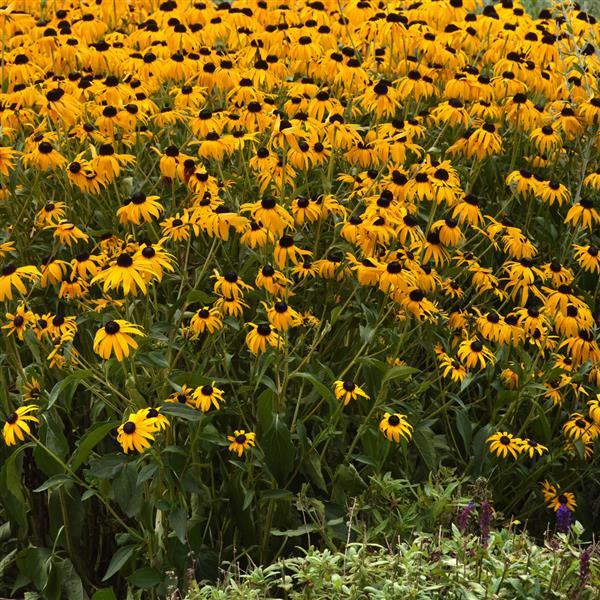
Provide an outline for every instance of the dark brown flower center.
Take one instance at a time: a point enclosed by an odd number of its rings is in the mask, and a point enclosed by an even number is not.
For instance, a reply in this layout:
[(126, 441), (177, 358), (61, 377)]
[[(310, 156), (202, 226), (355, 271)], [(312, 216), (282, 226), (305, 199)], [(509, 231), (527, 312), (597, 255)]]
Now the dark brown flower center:
[(133, 422), (129, 421), (123, 425), (123, 432), (128, 435), (129, 435), (133, 434), (136, 430), (136, 424)]
[(115, 321), (109, 321), (105, 326), (104, 328), (106, 333), (110, 335), (114, 335), (118, 333), (120, 330), (120, 325)]

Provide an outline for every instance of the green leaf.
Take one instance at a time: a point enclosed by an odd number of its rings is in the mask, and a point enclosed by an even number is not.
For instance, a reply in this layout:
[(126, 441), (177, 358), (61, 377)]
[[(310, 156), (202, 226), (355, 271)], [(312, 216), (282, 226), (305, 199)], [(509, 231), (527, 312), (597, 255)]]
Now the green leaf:
[(89, 467), (88, 474), (93, 477), (100, 479), (112, 479), (121, 469), (127, 461), (127, 457), (123, 454), (114, 454), (114, 453), (91, 459)]
[(305, 524), (295, 529), (287, 530), (272, 529), (270, 534), (274, 536), (289, 537), (295, 537), (307, 534), (311, 532), (319, 529), (318, 525), (314, 524)]
[(186, 297), (186, 304), (192, 304), (199, 303), (205, 306), (213, 304), (216, 298), (205, 292), (201, 290), (191, 290)]
[(296, 374), (295, 377), (299, 377), (308, 380), (319, 393), (321, 397), (334, 402), (335, 404), (335, 396), (332, 390), (319, 381), (317, 380), (315, 376), (309, 373), (302, 372)]
[(154, 350), (154, 351), (139, 353), (136, 354), (136, 358), (142, 365), (150, 368), (154, 367), (163, 368), (167, 368), (170, 366), (169, 363), (165, 357), (161, 352)]
[(65, 483), (73, 481), (68, 475), (58, 474), (51, 477), (47, 480), (41, 485), (32, 491), (37, 493), (48, 490), (54, 489), (60, 487)]
[(468, 457), (471, 449), (472, 437), (472, 425), (466, 412), (467, 411), (461, 410), (463, 411), (456, 411), (456, 423), (457, 429), (462, 439), (464, 446), (465, 452)]
[(96, 591), (92, 596), (91, 600), (118, 600), (112, 588), (104, 588)]
[(419, 372), (419, 369), (407, 366), (402, 365), (400, 366), (395, 366), (388, 369), (383, 378), (381, 382), (381, 386), (386, 383), (395, 379), (405, 380), (409, 378), (413, 374)]
[[(90, 369), (85, 369), (83, 370), (74, 372), (55, 384), (49, 395), (48, 400), (47, 409), (50, 409), (58, 399), (59, 397), (63, 396), (67, 399), (71, 399), (80, 381), (90, 377), (94, 372)], [(72, 388), (67, 391), (70, 385)]]
[(149, 567), (144, 567), (137, 570), (126, 579), (130, 584), (135, 587), (146, 589), (154, 587), (161, 582), (161, 575), (156, 569)]
[(0, 560), (0, 581), (2, 581), (5, 575), (5, 573), (9, 566), (15, 561), (17, 550), (13, 549), (2, 557)]
[(137, 479), (137, 485), (139, 486), (146, 481), (154, 476), (154, 475), (158, 470), (158, 465), (154, 463), (149, 463), (141, 469)]
[(70, 466), (73, 471), (76, 471), (87, 459), (92, 451), (109, 432), (118, 426), (117, 420), (105, 423), (98, 423), (92, 426), (81, 439), (77, 448), (70, 459)]
[(262, 431), (266, 432), (271, 427), (273, 420), (273, 411), (275, 395), (271, 389), (265, 389), (258, 398), (257, 403), (257, 420), (261, 427)]
[(128, 463), (123, 466), (121, 471), (113, 481), (111, 491), (112, 495), (126, 515), (130, 517), (137, 515), (142, 507), (143, 497), (140, 489), (137, 485), (138, 472), (134, 463)]
[(266, 462), (271, 472), (280, 484), (285, 484), (287, 478), (291, 472), (294, 466), (295, 451), (290, 432), (288, 428), (279, 415), (276, 415), (271, 426), (264, 435), (262, 441), (262, 445), (264, 449)]
[(46, 412), (45, 418), (39, 429), (39, 438), (43, 445), (37, 445), (34, 449), (33, 454), (36, 464), (43, 473), (49, 477), (58, 474), (64, 474), (64, 468), (60, 461), (58, 461), (42, 446), (44, 446), (54, 454), (61, 459), (65, 458), (69, 451), (69, 445), (63, 431), (64, 426), (62, 422), (54, 413), (55, 411)]
[(161, 406), (161, 413), (167, 415), (179, 417), (188, 421), (200, 421), (204, 414), (200, 411), (183, 404), (173, 403), (166, 403)]
[(327, 493), (327, 486), (322, 473), (322, 466), (319, 454), (313, 449), (305, 456), (304, 465), (304, 469), (309, 477), (316, 486), (323, 491)]
[(137, 547), (135, 544), (120, 547), (114, 554), (103, 578), (102, 581), (106, 581), (120, 570), (133, 555)]
[(277, 500), (290, 499), (294, 497), (294, 495), (291, 491), (287, 490), (279, 489), (275, 489), (271, 490), (265, 490), (261, 495), (261, 499), (270, 499)]
[(4, 507), (9, 521), (14, 525), (18, 525), (20, 537), (24, 537), (27, 532), (27, 505), (23, 491), (21, 480), (21, 461), (19, 460), (25, 448), (30, 447), (30, 444), (24, 444), (10, 454), (0, 470), (0, 501)]
[(413, 434), (413, 441), (428, 468), (433, 471), (437, 468), (437, 459), (433, 441), (433, 433), (428, 429), (416, 429)]
[(169, 517), (169, 522), (175, 534), (179, 540), (183, 543), (185, 543), (186, 535), (187, 515), (185, 509), (182, 507), (178, 507), (170, 512)]

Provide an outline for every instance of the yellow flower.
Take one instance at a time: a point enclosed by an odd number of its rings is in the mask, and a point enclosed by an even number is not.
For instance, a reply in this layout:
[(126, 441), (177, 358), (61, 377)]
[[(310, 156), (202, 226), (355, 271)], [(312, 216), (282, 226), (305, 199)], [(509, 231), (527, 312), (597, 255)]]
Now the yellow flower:
[(129, 356), (131, 348), (137, 349), (138, 345), (132, 335), (144, 335), (140, 327), (124, 320), (111, 320), (103, 327), (96, 332), (93, 346), (96, 353), (104, 359), (108, 359), (114, 354), (120, 363), (124, 358)]
[(157, 419), (154, 417), (148, 418), (146, 409), (135, 413), (130, 413), (127, 421), (118, 427), (117, 432), (117, 439), (125, 453), (132, 451), (143, 452), (151, 446), (151, 441), (154, 441), (154, 434), (158, 429)]
[(243, 455), (244, 451), (251, 447), (255, 447), (255, 433), (251, 432), (247, 432), (244, 430), (235, 430), (233, 435), (227, 436), (227, 440), (231, 442), (228, 448), (230, 452), (236, 453), (240, 457)]
[(25, 405), (18, 408), (7, 416), (3, 428), (3, 434), (4, 440), (7, 445), (14, 445), (19, 441), (24, 441), (24, 435), (31, 435), (31, 430), (28, 422), (39, 422), (38, 418), (28, 413), (38, 410), (38, 407), (34, 405)]
[(196, 389), (193, 394), (192, 398), (195, 404), (196, 408), (200, 409), (203, 412), (207, 412), (213, 405), (216, 410), (220, 410), (220, 403), (224, 402), (223, 395), (223, 391), (215, 386), (214, 380), (210, 385), (205, 385)]
[(246, 324), (251, 328), (250, 332), (246, 335), (246, 344), (251, 352), (256, 355), (266, 352), (268, 346), (273, 347), (279, 347), (282, 343), (282, 339), (274, 329), (268, 324), (263, 323), (259, 324), (250, 323)]
[(522, 451), (522, 440), (513, 436), (512, 434), (505, 432), (496, 432), (485, 440), (489, 443), (489, 450), (499, 457), (506, 458), (510, 454), (516, 460)]
[(405, 415), (397, 413), (391, 414), (386, 411), (382, 420), (380, 421), (379, 428), (388, 440), (398, 443), (400, 442), (400, 438), (402, 437), (408, 441), (411, 439), (413, 427), (408, 422)]
[(343, 405), (347, 406), (351, 400), (355, 400), (359, 397), (370, 399), (368, 395), (358, 386), (351, 380), (336, 380), (333, 386), (336, 399), (343, 401)]

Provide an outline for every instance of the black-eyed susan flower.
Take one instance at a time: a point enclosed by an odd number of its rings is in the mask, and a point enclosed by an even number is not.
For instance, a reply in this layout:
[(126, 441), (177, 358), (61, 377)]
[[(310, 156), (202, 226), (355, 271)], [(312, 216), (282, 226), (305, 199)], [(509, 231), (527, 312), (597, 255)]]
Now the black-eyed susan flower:
[(29, 377), (23, 384), (22, 393), (24, 402), (38, 402), (40, 398), (42, 390), (41, 385), (39, 381), (36, 377)]
[(94, 340), (94, 351), (104, 359), (109, 359), (113, 354), (119, 362), (130, 355), (131, 349), (137, 349), (139, 343), (131, 336), (140, 336), (144, 334), (140, 327), (125, 320), (118, 319), (107, 322), (105, 326), (99, 329), (96, 333)]
[(139, 191), (131, 195), (124, 205), (117, 210), (117, 214), (119, 221), (123, 224), (131, 223), (137, 225), (143, 222), (149, 222), (160, 217), (160, 213), (165, 209), (159, 201), (159, 196), (146, 196), (143, 192)]
[(289, 235), (284, 235), (276, 242), (274, 252), (274, 260), (277, 266), (282, 269), (290, 262), (297, 266), (301, 262), (311, 255), (310, 251), (302, 249), (295, 245), (295, 241), (293, 237)]
[(170, 426), (170, 422), (167, 417), (160, 412), (160, 408), (149, 407), (151, 408), (146, 408), (140, 409), (139, 413), (145, 416), (146, 420), (155, 419), (154, 424), (157, 430), (160, 431), (164, 430)]
[(538, 457), (548, 452), (548, 448), (534, 440), (529, 438), (522, 439), (521, 450), (523, 454), (529, 455), (530, 458)]
[(577, 505), (575, 495), (571, 492), (561, 491), (560, 486), (551, 484), (546, 480), (543, 485), (543, 495), (548, 508), (553, 510), (556, 512), (563, 506), (567, 508), (571, 511), (575, 510)]
[(494, 354), (480, 341), (476, 339), (467, 338), (461, 342), (458, 349), (458, 358), (464, 363), (467, 368), (476, 368), (483, 369), (489, 364), (494, 362)]
[(286, 331), (293, 327), (297, 327), (303, 324), (302, 316), (286, 302), (282, 300), (277, 300), (270, 306), (263, 302), (270, 325), (278, 331)]
[(407, 421), (406, 416), (399, 413), (390, 414), (386, 412), (379, 424), (379, 429), (388, 440), (399, 443), (401, 438), (403, 438), (409, 442), (412, 436), (413, 426)]
[(29, 265), (18, 267), (13, 264), (6, 264), (0, 271), (0, 301), (9, 300), (13, 300), (13, 289), (23, 296), (27, 295), (27, 290), (23, 281), (33, 282), (41, 277), (41, 273), (35, 266)]
[(147, 417), (148, 410), (144, 409), (134, 413), (130, 413), (127, 421), (118, 427), (117, 432), (117, 440), (121, 445), (124, 452), (127, 453), (134, 451), (141, 453), (150, 448), (151, 444), (154, 440), (154, 435), (158, 429), (157, 421), (156, 417)]
[(436, 354), (439, 362), (439, 366), (443, 377), (448, 378), (455, 382), (461, 382), (468, 376), (468, 371), (461, 362), (449, 355), (440, 348), (436, 349)]
[(137, 295), (139, 290), (143, 293), (147, 293), (147, 283), (145, 274), (153, 274), (156, 272), (139, 256), (133, 256), (126, 252), (122, 252), (92, 279), (91, 283), (102, 283), (104, 293), (111, 290), (121, 288), (125, 295)]
[(260, 269), (255, 280), (255, 283), (258, 288), (264, 289), (271, 294), (280, 297), (284, 296), (288, 287), (292, 285), (292, 281), (286, 277), (281, 272), (274, 269), (272, 265), (267, 264)]
[(339, 380), (335, 381), (333, 386), (336, 399), (341, 400), (344, 406), (346, 406), (353, 400), (360, 398), (369, 399), (369, 396), (363, 390), (351, 380), (347, 380)]
[(596, 273), (600, 274), (600, 250), (597, 246), (591, 245), (580, 245), (574, 244), (575, 253), (574, 254), (576, 259), (583, 269), (591, 273)]
[(579, 202), (570, 208), (565, 218), (565, 223), (574, 226), (578, 226), (589, 229), (591, 231), (600, 224), (600, 213), (596, 210), (592, 199), (588, 198), (581, 198)]
[(36, 225), (40, 227), (59, 222), (64, 218), (65, 214), (66, 205), (64, 202), (56, 201), (50, 201), (45, 204), (36, 215)]
[(580, 440), (584, 443), (588, 443), (598, 437), (600, 430), (593, 419), (587, 417), (580, 413), (576, 412), (570, 415), (568, 421), (564, 424), (562, 429), (565, 436), (573, 440)]
[(247, 432), (244, 430), (234, 430), (233, 435), (226, 436), (230, 443), (228, 448), (230, 452), (237, 454), (240, 459), (244, 452), (250, 448), (255, 446), (256, 440), (256, 434), (253, 432)]
[(174, 217), (169, 217), (160, 223), (164, 236), (167, 238), (177, 242), (183, 241), (187, 241), (190, 237), (192, 229), (192, 226), (188, 212), (184, 211), (183, 213), (175, 215)]
[(250, 212), (254, 220), (261, 223), (267, 230), (273, 232), (276, 236), (281, 236), (286, 228), (291, 228), (295, 222), (293, 218), (273, 197), (266, 197), (259, 201), (254, 203), (246, 203), (241, 205), (240, 212)]
[(215, 292), (229, 298), (241, 299), (246, 291), (252, 290), (252, 286), (245, 283), (234, 271), (230, 271), (222, 275), (215, 269), (211, 278), (215, 280), (214, 286), (213, 288)]
[(28, 310), (24, 304), (19, 304), (15, 313), (6, 313), (6, 317), (7, 323), (1, 327), (6, 330), (8, 335), (15, 335), (19, 340), (23, 340), (24, 333), (33, 323), (35, 321), (35, 317), (32, 311)]
[(167, 397), (165, 401), (169, 403), (187, 404), (188, 406), (193, 407), (195, 406), (195, 402), (193, 398), (194, 397), (195, 389), (183, 384), (179, 390), (174, 392)]
[(221, 329), (223, 326), (220, 311), (216, 308), (203, 307), (195, 312), (190, 321), (190, 329), (193, 334), (197, 336), (207, 331), (211, 334)]
[(224, 392), (216, 386), (214, 381), (210, 384), (204, 385), (195, 389), (192, 398), (196, 408), (200, 409), (203, 412), (207, 412), (212, 407), (219, 411), (221, 405), (224, 401), (223, 396)]
[(16, 445), (18, 441), (24, 441), (26, 435), (31, 435), (30, 423), (35, 422), (39, 422), (39, 419), (30, 413), (39, 409), (37, 405), (25, 405), (18, 408), (13, 412), (7, 415), (4, 424), (2, 433), (4, 440), (7, 445)]
[(70, 248), (80, 241), (89, 241), (89, 236), (79, 228), (79, 227), (72, 223), (63, 219), (58, 222), (51, 224), (45, 227), (53, 230), (53, 235), (62, 245), (66, 245)]
[(488, 443), (490, 452), (495, 454), (499, 457), (505, 458), (510, 455), (516, 460), (522, 451), (522, 440), (513, 436), (512, 434), (505, 432), (497, 432), (487, 438), (486, 442)]
[(257, 355), (265, 352), (268, 347), (280, 347), (283, 342), (276, 330), (268, 324), (264, 323), (259, 324), (247, 323), (250, 330), (246, 336), (245, 340), (248, 348), (252, 354)]
[(161, 243), (152, 244), (151, 242), (145, 242), (138, 247), (133, 257), (146, 281), (149, 282), (155, 278), (159, 283), (163, 278), (165, 272), (174, 272), (174, 256), (168, 252)]

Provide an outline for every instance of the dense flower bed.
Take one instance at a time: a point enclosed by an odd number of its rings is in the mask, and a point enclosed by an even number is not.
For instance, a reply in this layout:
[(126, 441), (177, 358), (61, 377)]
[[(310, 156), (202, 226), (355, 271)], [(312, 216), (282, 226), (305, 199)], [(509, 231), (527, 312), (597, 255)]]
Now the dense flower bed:
[(100, 0), (79, 2), (18, 0), (0, 8), (2, 39), (0, 113), (0, 299), (2, 306), (0, 497), (7, 590), (36, 589), (50, 598), (65, 597), (65, 588), (150, 588), (160, 594), (175, 582), (183, 588), (190, 570), (201, 577), (206, 560), (273, 559), (308, 541), (336, 546), (347, 541), (347, 530), (337, 527), (370, 476), (388, 473), (419, 483), (442, 465), (485, 481), (473, 503), (526, 521), (537, 534), (557, 515), (559, 529), (568, 533), (573, 512), (589, 533), (600, 525), (597, 443), (600, 427), (600, 348), (598, 344), (600, 141), (600, 27), (593, 16), (566, 0), (530, 15), (517, 0), (289, 1)]

